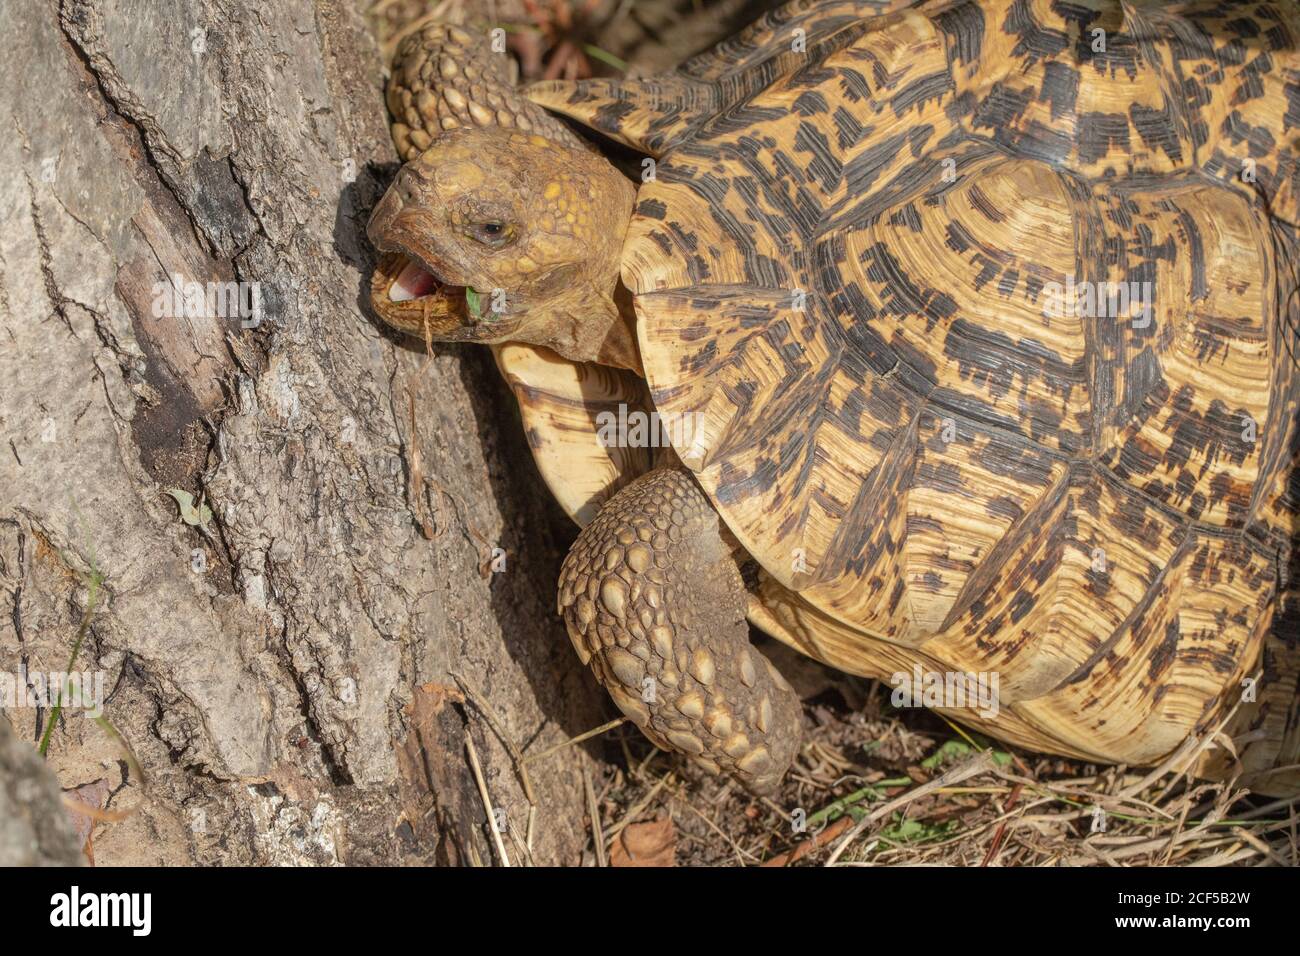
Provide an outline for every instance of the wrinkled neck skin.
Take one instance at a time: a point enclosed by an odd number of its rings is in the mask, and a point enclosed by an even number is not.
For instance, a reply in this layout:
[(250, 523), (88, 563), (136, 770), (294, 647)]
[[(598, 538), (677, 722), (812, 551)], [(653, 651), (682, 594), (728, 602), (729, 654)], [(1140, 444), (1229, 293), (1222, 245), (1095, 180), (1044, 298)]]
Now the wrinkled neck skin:
[(605, 278), (604, 288), (586, 284), (559, 302), (546, 308), (544, 317), (525, 318), (510, 340), (546, 347), (572, 362), (588, 362), (630, 370), (639, 376), (643, 374), (636, 334), (636, 319), (631, 294), (622, 283), (616, 272)]
[(619, 315), (619, 322), (612, 326), (604, 344), (609, 360), (601, 363), (629, 369), (644, 379), (644, 372), (639, 351), (637, 332), (637, 319), (633, 305), (633, 296), (619, 278), (614, 294), (614, 302)]

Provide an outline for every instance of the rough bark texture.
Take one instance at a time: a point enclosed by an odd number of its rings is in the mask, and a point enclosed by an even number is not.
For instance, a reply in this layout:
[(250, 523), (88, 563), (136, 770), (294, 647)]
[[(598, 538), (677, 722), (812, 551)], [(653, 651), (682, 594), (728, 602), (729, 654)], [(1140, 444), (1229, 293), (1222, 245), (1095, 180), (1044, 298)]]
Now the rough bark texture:
[[(105, 714), (141, 762), (144, 782), (106, 730), (67, 712), (51, 740), (49, 763), (65, 789), (103, 781), (107, 809), (131, 813), (94, 830), (97, 863), (399, 863), (493, 858), (462, 738), (471, 727), (492, 800), (521, 838), (527, 808), (512, 759), (474, 707), (455, 692), (454, 672), (491, 707), (506, 736), (528, 754), (599, 724), (605, 703), (572, 652), (554, 611), (554, 581), (570, 529), (543, 492), (488, 353), (437, 348), (432, 359), (382, 333), (360, 303), (372, 260), (361, 229), (396, 164), (386, 130), (380, 62), (364, 23), (346, 0), (11, 0), (0, 7), (0, 214), (0, 672), (64, 670), (88, 596), (84, 577), (94, 567), (106, 581), (77, 669), (103, 670), (109, 695)], [(575, 863), (584, 843), (580, 762), (591, 759), (580, 746), (528, 765), (539, 804), (533, 856), (540, 862)], [(259, 282), (265, 315), (256, 329), (231, 318), (154, 317), (155, 285), (178, 273), (187, 282)], [(204, 496), (213, 516), (203, 529), (183, 522), (167, 488)], [(5, 712), (18, 737), (35, 742), (48, 713), (14, 708)]]

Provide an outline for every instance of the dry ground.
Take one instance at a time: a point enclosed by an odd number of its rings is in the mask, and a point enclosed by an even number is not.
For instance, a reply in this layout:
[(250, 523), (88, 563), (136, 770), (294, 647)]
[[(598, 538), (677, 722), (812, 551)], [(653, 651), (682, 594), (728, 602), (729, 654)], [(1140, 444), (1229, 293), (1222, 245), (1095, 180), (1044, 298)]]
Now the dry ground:
[(618, 768), (598, 800), (605, 841), (632, 822), (657, 820), (664, 840), (671, 819), (678, 864), (799, 865), (953, 865), (976, 866), (1063, 865), (1296, 865), (1300, 858), (1298, 801), (1256, 797), (1231, 785), (1198, 781), (1181, 772), (1211, 740), (1196, 740), (1163, 767), (1137, 770), (1097, 766), (1005, 748), (926, 711), (894, 709), (887, 686), (825, 671), (827, 688), (805, 704), (805, 747), (779, 795), (770, 800), (755, 800), (732, 784), (695, 771), (683, 761), (655, 749), (626, 724), (614, 730)]

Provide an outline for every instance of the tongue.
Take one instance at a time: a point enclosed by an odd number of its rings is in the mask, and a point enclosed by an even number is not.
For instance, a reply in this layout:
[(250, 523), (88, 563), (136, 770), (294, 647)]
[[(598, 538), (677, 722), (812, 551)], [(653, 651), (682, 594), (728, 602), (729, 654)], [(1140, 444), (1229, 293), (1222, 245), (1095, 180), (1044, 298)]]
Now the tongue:
[(389, 296), (391, 301), (398, 302), (416, 299), (432, 293), (438, 289), (439, 283), (435, 276), (426, 270), (418, 262), (410, 261), (390, 288)]

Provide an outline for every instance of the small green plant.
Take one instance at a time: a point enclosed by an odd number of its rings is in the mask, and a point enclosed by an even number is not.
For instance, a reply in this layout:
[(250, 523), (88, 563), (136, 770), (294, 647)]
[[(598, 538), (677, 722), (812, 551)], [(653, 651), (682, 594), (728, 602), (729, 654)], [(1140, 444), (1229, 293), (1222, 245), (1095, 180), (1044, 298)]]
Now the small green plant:
[(849, 815), (856, 821), (861, 819), (868, 811), (859, 804), (884, 799), (886, 788), (909, 785), (913, 782), (909, 776), (881, 780), (839, 798), (811, 815), (807, 821), (808, 827), (815, 827), (825, 823), (829, 824), (845, 814)]
[[(64, 674), (72, 673), (90, 624), (104, 578), (95, 565), (92, 557), (91, 568), (86, 577), (88, 593), (86, 606), (82, 616), (67, 665)], [(60, 688), (39, 746), (39, 752), (44, 757), (47, 752), (53, 730), (62, 711), (65, 692), (71, 691), (66, 678), (64, 687)]]
[[(983, 749), (961, 740), (951, 739), (943, 744), (932, 754), (919, 763), (922, 768), (928, 770), (934, 770), (955, 759), (972, 755)], [(993, 751), (991, 755), (994, 763), (999, 766), (1005, 766), (1011, 763), (1011, 755), (1003, 751)]]
[(878, 840), (895, 845), (906, 844), (915, 844), (937, 840), (954, 834), (961, 828), (958, 820), (948, 820), (940, 822), (930, 822), (914, 819), (904, 819), (901, 813), (895, 813), (891, 821), (878, 835)]
[[(87, 589), (87, 598), (65, 671), (66, 676), (72, 674), (94, 615), (106, 577), (98, 568), (95, 552), (93, 545), (88, 547), (89, 557), (89, 571), (83, 576)], [(96, 724), (120, 746), (131, 770), (143, 783), (144, 773), (133, 752), (116, 727), (102, 713), (93, 718)], [(44, 758), (47, 754), (53, 732), (61, 714), (66, 694), (71, 695), (70, 675), (59, 690), (38, 747), (38, 751)], [(65, 564), (71, 566), (65, 555), (59, 554)]]

